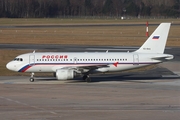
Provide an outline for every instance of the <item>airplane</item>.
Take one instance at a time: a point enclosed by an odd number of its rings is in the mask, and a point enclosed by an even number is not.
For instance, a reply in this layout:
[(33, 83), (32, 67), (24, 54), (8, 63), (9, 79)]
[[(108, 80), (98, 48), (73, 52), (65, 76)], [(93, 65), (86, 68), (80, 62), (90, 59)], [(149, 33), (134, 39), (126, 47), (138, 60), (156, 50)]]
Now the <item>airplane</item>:
[(21, 72), (31, 72), (30, 82), (34, 82), (34, 72), (50, 72), (55, 74), (57, 80), (67, 80), (76, 78), (80, 77), (87, 82), (91, 82), (90, 74), (100, 73), (115, 72), (128, 70), (143, 67), (154, 64), (161, 63), (173, 59), (173, 55), (168, 54), (164, 54), (165, 47), (168, 36), (171, 23), (161, 23), (151, 35), (139, 49), (135, 51), (131, 52), (107, 52), (109, 51), (103, 52), (35, 52), (23, 54), (18, 56), (13, 60), (6, 64), (7, 69), (14, 71)]

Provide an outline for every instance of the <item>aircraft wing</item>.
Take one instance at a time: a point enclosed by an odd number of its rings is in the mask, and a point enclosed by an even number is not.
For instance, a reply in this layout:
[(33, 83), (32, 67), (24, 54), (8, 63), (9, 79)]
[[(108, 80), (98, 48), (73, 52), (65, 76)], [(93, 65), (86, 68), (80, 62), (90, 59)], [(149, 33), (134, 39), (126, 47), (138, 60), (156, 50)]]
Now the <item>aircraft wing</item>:
[[(95, 70), (99, 68), (109, 67), (109, 64), (100, 64), (96, 65), (98, 64), (92, 64), (94, 65), (89, 65), (75, 66), (71, 66), (60, 68), (61, 69), (73, 69), (77, 72), (83, 74), (81, 73), (85, 73)], [(57, 67), (56, 71), (58, 69)]]

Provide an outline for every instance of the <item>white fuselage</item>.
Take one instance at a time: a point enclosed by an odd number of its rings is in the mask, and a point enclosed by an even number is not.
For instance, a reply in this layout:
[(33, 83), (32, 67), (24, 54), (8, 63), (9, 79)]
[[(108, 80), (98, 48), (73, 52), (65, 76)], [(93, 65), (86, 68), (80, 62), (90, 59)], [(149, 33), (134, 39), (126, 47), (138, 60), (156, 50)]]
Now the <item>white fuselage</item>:
[(86, 65), (88, 70), (90, 66), (92, 68), (93, 68), (93, 66), (97, 68), (89, 72), (91, 73), (102, 72), (111, 72), (127, 70), (141, 67), (145, 66), (162, 62), (162, 60), (157, 60), (152, 58), (159, 57), (163, 57), (163, 56), (167, 58), (172, 56), (173, 55), (163, 54), (153, 54), (145, 53), (147, 54), (141, 53), (133, 53), (135, 52), (129, 53), (120, 53), (116, 52), (110, 53), (70, 53), (66, 52), (62, 53), (54, 52), (47, 52), (43, 53), (29, 53), (21, 55), (15, 58), (22, 60), (14, 60), (10, 62), (7, 64), (7, 68), (14, 71), (23, 72), (55, 72), (59, 69), (64, 68), (68, 69), (68, 67), (74, 68), (83, 68), (83, 70), (86, 70)]

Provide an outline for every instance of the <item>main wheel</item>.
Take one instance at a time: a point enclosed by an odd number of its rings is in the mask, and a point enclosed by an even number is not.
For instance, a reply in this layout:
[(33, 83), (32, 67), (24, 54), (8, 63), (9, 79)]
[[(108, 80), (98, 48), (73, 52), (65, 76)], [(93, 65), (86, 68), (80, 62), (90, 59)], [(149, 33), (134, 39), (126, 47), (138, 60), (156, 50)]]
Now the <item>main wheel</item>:
[(90, 83), (88, 82), (91, 82), (91, 79), (88, 75), (86, 79), (85, 78), (86, 82)]
[(30, 82), (34, 82), (34, 78), (30, 78), (29, 80)]
[(85, 75), (81, 78), (84, 80), (88, 79), (87, 78), (87, 75)]

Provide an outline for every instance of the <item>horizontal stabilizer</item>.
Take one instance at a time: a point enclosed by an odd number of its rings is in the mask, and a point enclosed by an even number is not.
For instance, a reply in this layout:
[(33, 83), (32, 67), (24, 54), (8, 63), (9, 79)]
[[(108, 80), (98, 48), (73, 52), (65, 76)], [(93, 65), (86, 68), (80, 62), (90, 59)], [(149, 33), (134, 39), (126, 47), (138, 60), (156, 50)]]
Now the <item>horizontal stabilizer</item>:
[(153, 57), (152, 59), (156, 60), (165, 61), (173, 59), (175, 57), (173, 55), (163, 54), (164, 55)]

